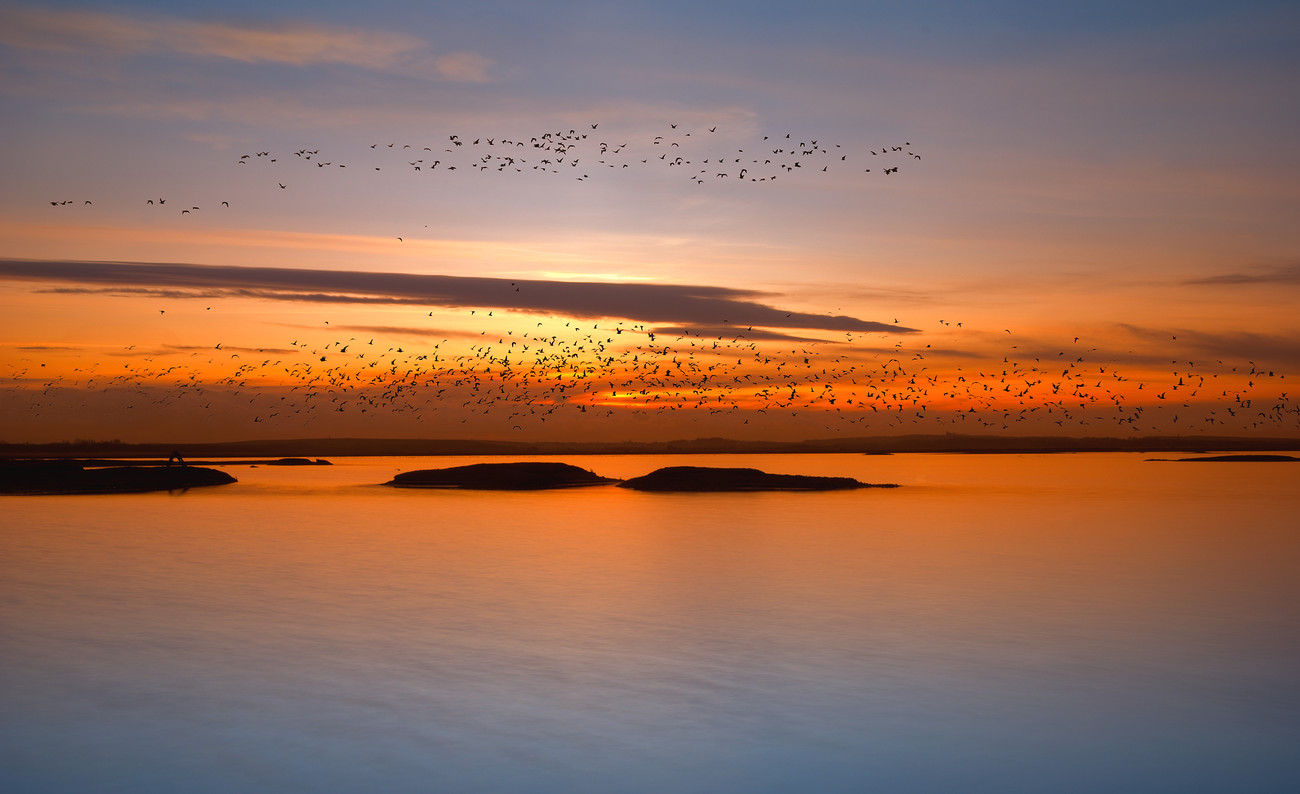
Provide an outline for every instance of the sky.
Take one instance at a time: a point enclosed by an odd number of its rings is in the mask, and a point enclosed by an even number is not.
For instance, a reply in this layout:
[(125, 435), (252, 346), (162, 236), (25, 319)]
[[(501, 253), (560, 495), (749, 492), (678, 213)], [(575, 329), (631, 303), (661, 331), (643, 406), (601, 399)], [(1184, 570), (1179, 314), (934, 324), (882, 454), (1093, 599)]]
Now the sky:
[(607, 440), (712, 437), (790, 439), (911, 433), (1300, 436), (1300, 152), (1300, 8), (1289, 2), (821, 2), (499, 2), (379, 3), (0, 3), (0, 442), (199, 441), (326, 436)]

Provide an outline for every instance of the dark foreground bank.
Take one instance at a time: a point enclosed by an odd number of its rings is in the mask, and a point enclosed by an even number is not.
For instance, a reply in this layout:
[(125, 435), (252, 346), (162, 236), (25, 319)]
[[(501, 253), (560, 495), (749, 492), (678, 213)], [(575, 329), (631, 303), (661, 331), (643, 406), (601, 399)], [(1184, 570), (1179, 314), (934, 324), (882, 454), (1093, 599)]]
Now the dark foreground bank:
[(78, 461), (55, 460), (51, 461), (0, 461), (0, 494), (85, 494), (134, 493), (214, 486), (236, 482), (235, 478), (218, 470), (195, 466), (175, 465), (149, 466), (130, 466), (91, 468)]

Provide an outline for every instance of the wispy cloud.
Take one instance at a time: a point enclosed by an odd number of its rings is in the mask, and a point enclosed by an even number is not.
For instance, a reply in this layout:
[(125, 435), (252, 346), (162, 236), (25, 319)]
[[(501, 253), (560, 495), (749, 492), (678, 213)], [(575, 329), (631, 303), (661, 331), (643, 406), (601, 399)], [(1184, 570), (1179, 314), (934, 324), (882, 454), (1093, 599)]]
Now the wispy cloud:
[(120, 297), (146, 297), (172, 299), (194, 299), (227, 297), (226, 291), (201, 290), (165, 289), (141, 287), (52, 287), (33, 291), (38, 294), (99, 294)]
[(462, 82), (474, 82), (478, 83), (490, 81), (489, 71), (492, 65), (492, 60), (472, 52), (455, 52), (437, 57), (434, 62), (437, 72), (445, 79)]
[(1229, 331), (1213, 333), (1188, 329), (1159, 329), (1119, 323), (1118, 327), (1138, 339), (1159, 347), (1163, 353), (1150, 358), (1163, 362), (1197, 357), (1229, 360), (1233, 363), (1259, 361), (1284, 363), (1294, 367), (1300, 365), (1300, 340), (1290, 334), (1267, 334)]
[(815, 337), (798, 336), (774, 331), (727, 325), (722, 326), (666, 327), (654, 327), (650, 332), (664, 337), (683, 336), (692, 336), (706, 338), (729, 338), (740, 341), (781, 341), (801, 343), (818, 343), (826, 341)]
[(163, 350), (170, 352), (210, 352), (218, 350), (228, 353), (255, 353), (269, 355), (297, 355), (303, 352), (296, 348), (284, 348), (272, 347), (260, 348), (223, 345), (218, 346), (174, 345), (164, 345)]
[(1227, 273), (1201, 278), (1188, 280), (1183, 283), (1189, 285), (1300, 285), (1300, 262), (1285, 265), (1260, 268), (1251, 271)]
[(758, 301), (780, 297), (774, 294), (751, 290), (701, 285), (555, 281), (260, 267), (235, 267), (170, 263), (164, 264), (0, 259), (0, 278), (54, 284), (82, 285), (86, 288), (162, 290), (208, 297), (215, 291), (231, 297), (255, 297), (274, 300), (325, 302), (413, 304), (448, 308), (486, 307), (583, 318), (614, 317), (652, 323), (680, 323), (694, 326), (767, 327), (909, 334), (917, 329), (847, 316), (787, 311)]
[(0, 45), (59, 53), (91, 53), (118, 56), (165, 55), (232, 60), (247, 63), (274, 63), (300, 67), (324, 64), (342, 64), (375, 71), (404, 73), (464, 82), (487, 82), (492, 60), (472, 52), (435, 53), (428, 42), (409, 34), (385, 31), (334, 28), (294, 22), (271, 26), (241, 26), (217, 22), (158, 17), (129, 16), (107, 12), (78, 10), (68, 11), (19, 6), (0, 9)]
[(452, 330), (437, 328), (421, 328), (406, 326), (367, 325), (340, 325), (339, 329), (343, 331), (378, 334), (410, 336), (425, 338), (479, 337), (478, 334), (462, 330)]

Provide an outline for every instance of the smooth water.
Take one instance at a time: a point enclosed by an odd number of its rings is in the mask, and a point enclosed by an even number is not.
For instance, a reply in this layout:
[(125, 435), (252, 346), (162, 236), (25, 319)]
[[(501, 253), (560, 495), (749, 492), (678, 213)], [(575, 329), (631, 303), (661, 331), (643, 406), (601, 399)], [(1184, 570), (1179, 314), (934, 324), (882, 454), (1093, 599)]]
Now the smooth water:
[(450, 792), (981, 791), (1298, 791), (1300, 776), (1300, 464), (1147, 463), (1141, 454), (1014, 456), (957, 455), (651, 456), (562, 457), (606, 476), (631, 477), (669, 464), (750, 465), (774, 472), (845, 475), (904, 487), (828, 493), (649, 494), (608, 487), (529, 493), (398, 490), (377, 486), (398, 471), (493, 459), (342, 458), (329, 468), (230, 467), (239, 484), (178, 494), (0, 498), (0, 790), (10, 792), (446, 791)]

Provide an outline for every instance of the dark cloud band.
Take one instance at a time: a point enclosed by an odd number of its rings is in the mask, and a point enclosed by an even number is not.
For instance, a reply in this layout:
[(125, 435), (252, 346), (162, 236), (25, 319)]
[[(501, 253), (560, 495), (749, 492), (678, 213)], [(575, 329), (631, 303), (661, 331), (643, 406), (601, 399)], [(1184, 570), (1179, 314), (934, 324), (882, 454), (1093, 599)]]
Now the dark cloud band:
[(1290, 263), (1285, 265), (1263, 268), (1257, 268), (1251, 271), (1226, 273), (1185, 281), (1184, 284), (1197, 286), (1254, 285), (1300, 285), (1300, 263)]
[(0, 278), (60, 284), (95, 285), (111, 292), (135, 289), (203, 291), (205, 298), (215, 289), (226, 295), (297, 301), (414, 304), (448, 308), (485, 307), (585, 318), (616, 317), (643, 322), (793, 328), (902, 334), (915, 333), (916, 329), (840, 315), (823, 315), (784, 310), (754, 301), (768, 295), (759, 291), (697, 285), (554, 281), (284, 268), (46, 260), (9, 260), (0, 260)]

